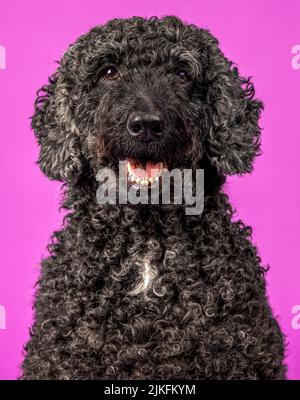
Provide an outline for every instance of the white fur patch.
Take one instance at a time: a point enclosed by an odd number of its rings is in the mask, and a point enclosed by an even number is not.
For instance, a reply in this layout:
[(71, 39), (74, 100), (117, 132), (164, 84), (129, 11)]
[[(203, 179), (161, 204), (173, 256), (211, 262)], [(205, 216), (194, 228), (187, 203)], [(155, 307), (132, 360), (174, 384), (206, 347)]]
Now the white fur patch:
[(140, 282), (137, 285), (134, 289), (129, 292), (129, 294), (134, 295), (144, 292), (149, 289), (151, 285), (153, 280), (157, 275), (157, 269), (152, 265), (151, 264), (147, 258), (142, 265), (141, 278)]

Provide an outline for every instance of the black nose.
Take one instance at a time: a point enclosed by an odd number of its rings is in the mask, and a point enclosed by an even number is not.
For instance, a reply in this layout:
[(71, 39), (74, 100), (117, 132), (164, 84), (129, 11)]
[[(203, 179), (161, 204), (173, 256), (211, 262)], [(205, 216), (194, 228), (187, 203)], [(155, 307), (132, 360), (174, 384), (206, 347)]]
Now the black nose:
[(161, 136), (165, 133), (166, 127), (162, 117), (161, 113), (157, 112), (150, 112), (152, 113), (144, 112), (133, 112), (129, 117), (127, 123), (127, 128), (129, 133), (139, 141), (149, 142), (159, 140)]

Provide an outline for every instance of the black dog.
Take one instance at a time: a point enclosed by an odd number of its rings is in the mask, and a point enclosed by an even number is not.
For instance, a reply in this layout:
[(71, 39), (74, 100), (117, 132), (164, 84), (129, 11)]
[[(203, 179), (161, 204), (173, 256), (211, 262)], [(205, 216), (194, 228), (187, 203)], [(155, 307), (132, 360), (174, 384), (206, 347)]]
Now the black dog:
[[(226, 175), (251, 172), (254, 157), (259, 153), (260, 129), (258, 125), (262, 103), (254, 98), (254, 89), (251, 81), (240, 76), (237, 69), (220, 51), (217, 40), (206, 30), (185, 24), (175, 17), (114, 19), (82, 36), (65, 53), (57, 70), (37, 98), (32, 125), (40, 146), (39, 166), (48, 177), (65, 182), (65, 208), (70, 211), (65, 218), (65, 227), (54, 235), (49, 257), (43, 261), (35, 304), (36, 316), (22, 369), (22, 379), (285, 379), (283, 336), (266, 299), (264, 272), (257, 251), (250, 241), (251, 230), (240, 221), (232, 222), (233, 211), (222, 189)], [(116, 171), (120, 160), (127, 163), (133, 181), (147, 185), (160, 176), (162, 169), (205, 169), (204, 212), (200, 215), (186, 215), (183, 207), (115, 205), (99, 205), (96, 199), (97, 184), (96, 175), (100, 168), (109, 167)], [(137, 175), (137, 166), (144, 176)]]

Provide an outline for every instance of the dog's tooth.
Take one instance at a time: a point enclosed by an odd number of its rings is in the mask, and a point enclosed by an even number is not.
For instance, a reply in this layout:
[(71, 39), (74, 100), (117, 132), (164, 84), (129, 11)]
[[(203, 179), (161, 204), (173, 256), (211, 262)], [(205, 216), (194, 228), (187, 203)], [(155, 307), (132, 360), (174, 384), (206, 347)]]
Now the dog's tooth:
[(154, 179), (155, 183), (156, 182), (159, 180), (159, 176), (155, 176)]

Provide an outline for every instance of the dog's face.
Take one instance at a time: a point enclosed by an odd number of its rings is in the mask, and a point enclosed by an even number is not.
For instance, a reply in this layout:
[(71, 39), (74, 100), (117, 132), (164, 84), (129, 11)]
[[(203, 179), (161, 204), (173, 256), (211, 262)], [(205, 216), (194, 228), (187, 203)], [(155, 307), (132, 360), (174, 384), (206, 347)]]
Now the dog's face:
[(231, 64), (219, 50), (217, 40), (206, 31), (191, 25), (185, 25), (177, 17), (154, 18), (147, 20), (136, 17), (126, 20), (112, 20), (104, 26), (97, 27), (81, 37), (65, 53), (57, 71), (36, 101), (36, 111), (32, 121), (41, 149), (39, 162), (43, 171), (53, 179), (67, 180), (70, 184), (85, 168), (91, 168), (96, 173), (100, 166), (116, 166), (120, 160), (126, 160), (130, 176), (147, 184), (165, 168), (199, 167), (204, 159), (213, 165), (220, 174), (249, 172), (252, 167), (252, 161), (259, 149), (259, 133), (258, 121), (262, 104), (253, 98), (254, 90), (250, 81), (240, 77), (236, 68), (231, 68)]

